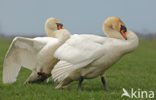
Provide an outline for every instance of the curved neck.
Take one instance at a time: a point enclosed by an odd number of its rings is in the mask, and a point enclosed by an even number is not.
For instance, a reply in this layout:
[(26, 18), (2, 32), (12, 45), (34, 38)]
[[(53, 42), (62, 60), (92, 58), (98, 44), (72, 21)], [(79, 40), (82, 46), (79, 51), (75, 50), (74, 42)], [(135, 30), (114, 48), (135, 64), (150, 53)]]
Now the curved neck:
[(68, 39), (70, 38), (70, 32), (69, 31), (65, 29), (61, 29), (61, 30), (54, 31), (55, 36), (53, 37), (56, 38), (62, 43), (63, 43)]
[[(104, 23), (103, 26), (103, 30), (105, 35), (110, 38), (114, 38), (118, 39), (125, 40), (121, 34), (122, 33), (117, 32), (119, 31), (114, 30), (112, 24), (110, 23), (108, 24)], [(116, 24), (116, 26), (117, 26), (117, 25)]]
[(105, 35), (106, 33), (107, 37), (112, 38), (119, 39), (118, 43), (114, 43), (114, 45), (115, 45), (119, 48), (121, 48), (119, 50), (124, 54), (132, 51), (135, 50), (138, 45), (138, 39), (137, 35), (133, 32), (132, 31), (128, 31), (126, 32), (127, 38), (127, 40), (124, 39), (120, 32), (117, 31), (113, 29), (111, 22), (110, 24), (108, 24), (104, 23), (103, 26), (103, 30)]
[(57, 30), (50, 29), (45, 26), (45, 31), (48, 37), (54, 37), (55, 36), (54, 31), (55, 31)]
[(123, 41), (125, 41), (125, 42), (123, 46), (124, 50), (123, 48), (124, 52), (124, 53), (128, 53), (136, 49), (138, 45), (139, 41), (138, 37), (137, 36), (134, 32), (130, 31), (127, 31), (127, 37), (128, 39)]

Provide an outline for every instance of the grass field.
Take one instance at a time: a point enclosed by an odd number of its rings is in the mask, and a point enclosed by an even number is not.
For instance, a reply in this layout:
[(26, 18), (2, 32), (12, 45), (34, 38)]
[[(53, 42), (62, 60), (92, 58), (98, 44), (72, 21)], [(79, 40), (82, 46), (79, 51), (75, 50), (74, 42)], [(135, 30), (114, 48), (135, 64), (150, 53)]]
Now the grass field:
[(72, 82), (67, 89), (56, 90), (55, 87), (56, 86), (52, 80), (52, 78), (48, 84), (44, 83), (40, 84), (35, 84), (25, 85), (23, 84), (31, 72), (31, 71), (28, 70), (23, 68), (22, 69), (17, 80), (18, 81), (13, 84), (9, 85), (6, 85), (2, 84), (2, 67), (5, 54), (12, 40), (2, 39), (0, 41), (0, 100), (117, 100), (124, 99), (126, 100), (130, 98), (126, 97), (121, 98), (121, 94), (123, 93), (122, 88), (124, 88), (129, 91), (133, 88), (136, 90), (139, 88), (139, 89), (149, 91), (151, 90), (155, 92), (155, 96), (156, 94), (156, 40), (141, 40), (139, 46), (134, 52), (124, 56), (122, 59), (106, 72), (106, 80), (110, 91), (105, 91), (99, 77), (95, 79), (85, 80), (82, 85), (82, 89), (81, 91), (77, 91), (77, 86), (78, 82)]

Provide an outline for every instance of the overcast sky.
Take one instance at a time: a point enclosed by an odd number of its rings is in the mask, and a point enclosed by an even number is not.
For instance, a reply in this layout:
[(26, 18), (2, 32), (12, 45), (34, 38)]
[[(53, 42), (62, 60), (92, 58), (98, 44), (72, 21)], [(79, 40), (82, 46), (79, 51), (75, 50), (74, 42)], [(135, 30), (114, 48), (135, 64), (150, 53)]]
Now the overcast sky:
[(0, 0), (0, 33), (3, 33), (11, 35), (12, 34), (44, 34), (44, 23), (46, 19), (52, 16), (57, 18), (58, 19), (64, 24), (64, 28), (68, 29), (72, 34), (77, 33), (90, 33), (101, 34), (103, 33), (102, 28), (102, 24), (105, 19), (110, 16), (119, 16), (125, 23), (128, 29), (134, 30), (140, 32), (156, 32), (156, 0)]

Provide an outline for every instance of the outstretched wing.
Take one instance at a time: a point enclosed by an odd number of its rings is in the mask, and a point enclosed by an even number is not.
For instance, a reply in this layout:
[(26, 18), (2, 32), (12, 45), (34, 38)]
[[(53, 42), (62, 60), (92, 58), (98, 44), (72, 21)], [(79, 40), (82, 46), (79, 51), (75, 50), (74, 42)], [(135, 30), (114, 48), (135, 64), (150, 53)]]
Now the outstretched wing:
[(41, 49), (50, 41), (50, 38), (48, 37), (39, 38), (29, 39), (31, 38), (16, 37), (12, 42), (9, 48), (4, 61), (3, 68), (3, 83), (12, 83), (16, 81), (16, 78), (21, 67), (22, 66), (31, 70), (35, 67), (36, 57), (36, 56)]

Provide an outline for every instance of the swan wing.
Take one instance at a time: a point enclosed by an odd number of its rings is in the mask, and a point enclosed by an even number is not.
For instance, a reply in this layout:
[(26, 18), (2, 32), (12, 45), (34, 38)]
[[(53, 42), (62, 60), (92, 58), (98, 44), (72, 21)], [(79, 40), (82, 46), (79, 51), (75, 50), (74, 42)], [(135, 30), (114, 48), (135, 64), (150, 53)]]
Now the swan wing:
[(52, 71), (52, 76), (55, 82), (58, 83), (59, 83), (66, 79), (70, 74), (72, 72), (80, 68), (84, 67), (92, 62), (98, 58), (106, 54), (104, 53), (107, 52), (107, 48), (104, 46), (107, 46), (107, 38), (98, 36), (90, 35), (73, 35), (70, 39), (65, 42), (62, 46), (58, 48), (54, 55), (56, 57), (60, 59), (61, 61), (58, 62), (55, 66)]
[(3, 66), (3, 83), (12, 83), (16, 81), (16, 78), (21, 67), (22, 66), (30, 70), (34, 69), (36, 60), (36, 56), (41, 49), (49, 42), (53, 39), (47, 38), (35, 38), (33, 39), (29, 38), (17, 37), (15, 38), (14, 38), (9, 48), (4, 61)]
[(67, 61), (68, 63), (77, 64), (81, 63), (85, 61), (92, 61), (96, 59), (102, 55), (104, 55), (104, 52), (101, 51), (105, 48), (103, 48), (103, 43), (104, 45), (105, 41), (101, 39), (102, 41), (103, 42), (99, 41), (96, 41), (96, 37), (89, 38), (89, 36), (85, 35), (72, 35), (74, 36), (70, 36), (72, 37), (66, 41), (62, 46), (57, 49), (54, 55), (57, 58), (61, 60)]

